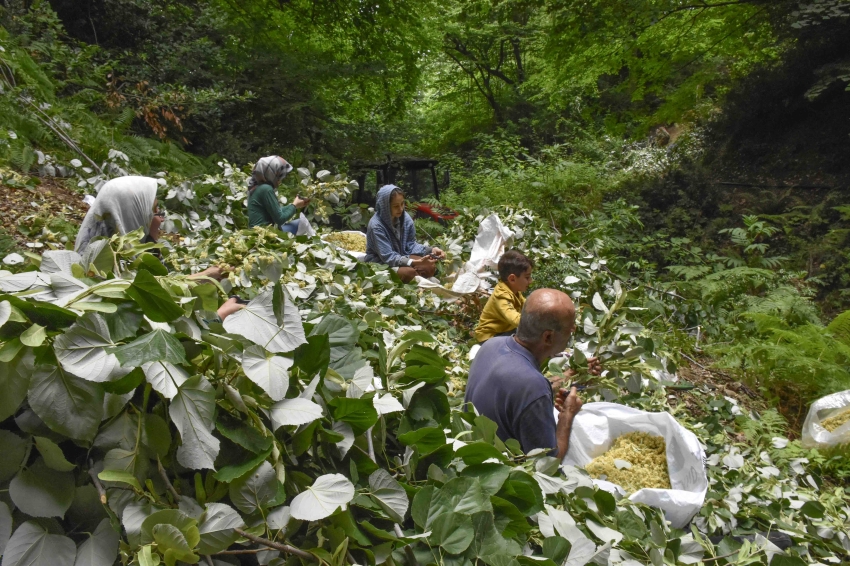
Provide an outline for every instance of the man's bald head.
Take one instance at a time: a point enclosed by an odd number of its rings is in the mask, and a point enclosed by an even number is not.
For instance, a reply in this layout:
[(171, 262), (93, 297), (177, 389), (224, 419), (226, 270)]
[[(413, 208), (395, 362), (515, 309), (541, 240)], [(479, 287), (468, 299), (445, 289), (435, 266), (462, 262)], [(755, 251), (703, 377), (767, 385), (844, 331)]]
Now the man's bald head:
[(575, 305), (568, 295), (555, 289), (540, 289), (533, 292), (528, 298), (523, 307), (520, 321), (516, 336), (518, 340), (530, 345), (536, 345), (545, 339), (562, 348), (566, 347), (575, 324)]

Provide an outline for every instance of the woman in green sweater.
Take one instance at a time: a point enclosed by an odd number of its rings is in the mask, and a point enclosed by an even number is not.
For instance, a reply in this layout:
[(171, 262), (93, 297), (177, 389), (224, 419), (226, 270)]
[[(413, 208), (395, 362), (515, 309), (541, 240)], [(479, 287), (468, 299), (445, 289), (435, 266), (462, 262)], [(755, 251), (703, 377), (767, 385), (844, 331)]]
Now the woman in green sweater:
[(299, 224), (299, 220), (290, 221), (297, 211), (309, 204), (309, 199), (295, 198), (292, 204), (284, 205), (280, 204), (276, 190), (279, 184), (292, 169), (291, 165), (280, 156), (268, 156), (260, 159), (255, 166), (251, 177), (248, 182), (248, 218), (250, 227), (273, 225), (284, 231), (296, 235)]

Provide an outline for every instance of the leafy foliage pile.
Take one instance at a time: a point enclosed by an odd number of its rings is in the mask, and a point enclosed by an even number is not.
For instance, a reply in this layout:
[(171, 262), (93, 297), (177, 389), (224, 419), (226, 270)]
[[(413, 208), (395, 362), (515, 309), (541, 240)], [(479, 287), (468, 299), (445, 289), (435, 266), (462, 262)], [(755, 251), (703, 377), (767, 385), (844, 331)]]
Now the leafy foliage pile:
[[(267, 229), (231, 230), (228, 223), (210, 222), (240, 201), (223, 192), (191, 197), (206, 217), (186, 212), (185, 235), (171, 245), (138, 243), (139, 233), (97, 242), (82, 256), (56, 249), (0, 275), (0, 373), (3, 464), (0, 521), (4, 564), (68, 564), (85, 559), (94, 564), (235, 563), (252, 555), (261, 563), (314, 562), (331, 564), (430, 563), (484, 564), (693, 563), (714, 556), (737, 562), (769, 562), (777, 552), (761, 534), (779, 528), (794, 540), (781, 559), (793, 564), (834, 560), (850, 551), (848, 495), (827, 480), (841, 467), (785, 438), (784, 422), (774, 413), (747, 414), (735, 403), (704, 390), (692, 398), (699, 411), (680, 403), (675, 336), (678, 324), (670, 293), (631, 281), (631, 291), (606, 267), (611, 259), (552, 231), (527, 209), (500, 209), (500, 217), (517, 235), (516, 245), (542, 266), (560, 260), (567, 275), (559, 284), (581, 305), (574, 358), (598, 354), (608, 371), (587, 390), (591, 399), (615, 400), (648, 410), (669, 410), (706, 444), (711, 490), (690, 531), (670, 529), (659, 511), (597, 490), (583, 470), (565, 467), (543, 453), (523, 454), (515, 441), (500, 442), (492, 422), (457, 407), (468, 364), (463, 302), (452, 303), (400, 283), (384, 266), (359, 263), (319, 237), (294, 237)], [(449, 252), (448, 271), (468, 255), (480, 216), (466, 212), (435, 242)], [(235, 253), (242, 253), (243, 271), (221, 285), (187, 276)], [(219, 322), (214, 312), (233, 288), (250, 301), (245, 309)], [(231, 169), (207, 182), (226, 184), (236, 173)], [(159, 246), (171, 273), (148, 251)], [(723, 536), (757, 533), (753, 542)]]

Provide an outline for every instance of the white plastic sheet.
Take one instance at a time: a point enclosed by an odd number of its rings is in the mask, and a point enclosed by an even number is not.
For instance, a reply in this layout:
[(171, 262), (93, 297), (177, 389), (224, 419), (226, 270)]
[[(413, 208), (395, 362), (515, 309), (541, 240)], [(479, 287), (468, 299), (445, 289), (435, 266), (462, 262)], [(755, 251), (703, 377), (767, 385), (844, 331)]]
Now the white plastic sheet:
[[(633, 493), (628, 497), (633, 501), (643, 503), (663, 510), (666, 518), (674, 528), (684, 528), (703, 505), (708, 485), (704, 462), (705, 458), (704, 451), (696, 436), (681, 425), (668, 413), (652, 413), (613, 403), (600, 402), (585, 404), (573, 421), (568, 452), (563, 461), (564, 465), (583, 467), (595, 458), (604, 454), (618, 437), (631, 432), (644, 432), (664, 437), (666, 443), (668, 468), (672, 489), (642, 489)], [(622, 488), (606, 481), (594, 480), (594, 484), (607, 491), (624, 495)]]
[(450, 291), (423, 278), (417, 278), (418, 285), (422, 288), (429, 289), (444, 297), (456, 298), (490, 288), (490, 284), (482, 277), (487, 268), (495, 268), (503, 253), (508, 242), (514, 237), (514, 233), (503, 225), (496, 213), (490, 215), (480, 222), (469, 260), (463, 265), (457, 273)]
[(298, 236), (306, 235), (311, 237), (316, 235), (316, 231), (312, 226), (309, 221), (302, 212), (299, 217), (299, 225), (296, 234)]
[(850, 389), (826, 396), (816, 401), (811, 405), (802, 429), (802, 445), (808, 448), (823, 448), (850, 443), (850, 421), (831, 432), (822, 427), (822, 421), (845, 410), (850, 410)]

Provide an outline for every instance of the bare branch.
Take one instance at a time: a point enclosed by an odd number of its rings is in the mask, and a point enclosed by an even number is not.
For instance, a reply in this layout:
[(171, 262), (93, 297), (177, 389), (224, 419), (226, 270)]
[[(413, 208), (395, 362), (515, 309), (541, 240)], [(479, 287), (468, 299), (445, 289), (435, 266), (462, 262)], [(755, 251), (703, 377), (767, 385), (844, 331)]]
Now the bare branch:
[(161, 477), (165, 483), (168, 490), (172, 495), (175, 501), (179, 502), (181, 498), (180, 494), (176, 491), (168, 477), (166, 472), (161, 463), (158, 455), (157, 457), (157, 465), (158, 471)]
[(318, 562), (317, 558), (313, 555), (307, 552), (294, 547), (278, 543), (249, 533), (239, 528), (235, 528), (234, 531), (241, 536), (251, 541), (285, 553), (294, 555), (309, 561)]

